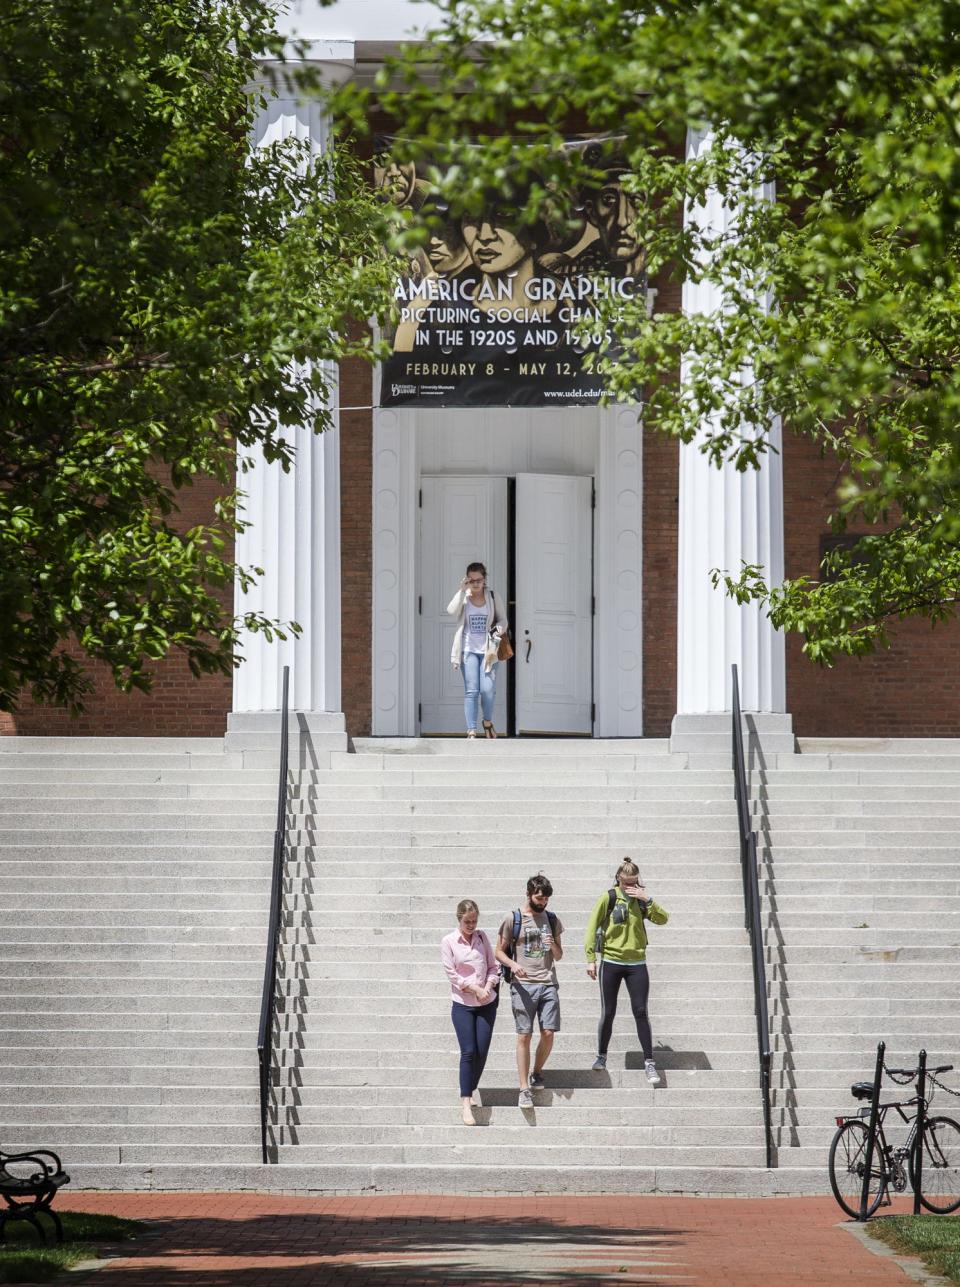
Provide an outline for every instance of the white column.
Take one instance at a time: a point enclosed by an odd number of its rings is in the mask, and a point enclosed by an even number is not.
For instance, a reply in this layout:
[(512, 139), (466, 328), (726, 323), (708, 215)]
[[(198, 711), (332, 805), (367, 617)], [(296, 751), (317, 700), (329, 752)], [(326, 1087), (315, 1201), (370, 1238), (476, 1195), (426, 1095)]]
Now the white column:
[[(726, 736), (725, 723), (715, 717), (731, 709), (731, 664), (739, 665), (742, 710), (780, 717), (760, 721), (768, 729), (789, 738), (786, 710), (784, 639), (757, 604), (739, 606), (721, 587), (713, 589), (709, 573), (716, 567), (737, 575), (743, 561), (761, 566), (769, 583), (778, 584), (784, 575), (781, 427), (777, 416), (766, 432), (770, 447), (760, 468), (737, 471), (731, 464), (718, 469), (701, 449), (711, 429), (708, 422), (695, 440), (680, 446), (678, 588), (677, 718), (674, 723), (673, 745), (681, 750), (678, 733)], [(736, 210), (725, 204), (717, 192), (711, 192), (704, 204), (686, 211), (685, 219), (710, 232), (729, 231), (736, 218)], [(722, 307), (722, 288), (715, 283), (683, 283), (683, 311), (711, 313)], [(687, 159), (696, 157), (712, 144), (709, 132), (688, 132)]]
[(375, 409), (373, 424), (373, 610), (372, 735), (413, 737), (417, 734), (416, 689), (416, 546), (418, 461), (415, 410)]
[[(235, 559), (239, 566), (263, 568), (256, 585), (243, 594), (238, 584), (234, 600), (237, 613), (254, 610), (284, 622), (296, 621), (303, 628), (300, 637), (268, 643), (261, 632), (242, 637), (243, 662), (234, 674), (232, 731), (268, 728), (269, 722), (242, 717), (279, 710), (283, 667), (290, 665), (290, 709), (301, 713), (340, 712), (341, 702), (339, 423), (336, 402), (336, 368), (331, 364), (325, 373), (333, 391), (332, 426), (319, 436), (305, 426), (294, 430), (295, 461), (288, 472), (264, 460), (261, 449), (244, 449), (240, 454), (254, 460), (253, 468), (238, 474), (241, 516), (249, 525), (237, 538)], [(326, 150), (330, 122), (316, 101), (302, 101), (288, 81), (282, 81), (280, 96), (269, 101), (255, 123), (252, 145), (260, 148), (291, 137), (307, 140), (312, 157)], [(319, 64), (323, 74), (349, 75), (349, 63), (338, 50), (338, 60)], [(317, 725), (342, 727), (342, 719)]]
[(600, 409), (596, 472), (595, 549), (596, 632), (595, 639), (595, 671), (596, 717), (594, 735), (603, 738), (643, 736), (642, 675), (642, 567), (641, 544), (642, 516), (642, 426), (635, 406)]

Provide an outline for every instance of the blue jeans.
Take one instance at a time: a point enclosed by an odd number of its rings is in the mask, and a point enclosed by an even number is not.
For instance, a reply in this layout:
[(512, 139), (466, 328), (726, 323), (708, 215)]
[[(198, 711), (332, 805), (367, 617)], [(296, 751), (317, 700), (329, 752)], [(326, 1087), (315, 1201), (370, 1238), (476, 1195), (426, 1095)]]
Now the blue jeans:
[(484, 672), (482, 654), (468, 652), (463, 655), (461, 668), (465, 690), (464, 711), (467, 730), (477, 730), (478, 704), (482, 703), (483, 719), (492, 721), (496, 689), (496, 672), (499, 663), (495, 662), (488, 673)]
[(471, 1007), (455, 1002), (451, 1003), (451, 1016), (460, 1047), (461, 1054), (459, 1076), (461, 1098), (470, 1097), (477, 1088), (484, 1069), (493, 1033), (499, 998), (483, 1006)]

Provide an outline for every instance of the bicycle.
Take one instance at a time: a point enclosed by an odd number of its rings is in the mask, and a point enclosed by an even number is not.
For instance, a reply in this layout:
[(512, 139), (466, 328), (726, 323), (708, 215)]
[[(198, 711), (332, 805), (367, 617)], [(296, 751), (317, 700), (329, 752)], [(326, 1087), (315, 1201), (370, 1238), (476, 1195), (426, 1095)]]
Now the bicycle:
[[(916, 1116), (910, 1116), (904, 1109), (919, 1107), (919, 1095), (910, 1099), (879, 1104), (876, 1135), (866, 1215), (870, 1215), (883, 1203), (890, 1204), (889, 1190), (900, 1193), (913, 1186), (919, 1145)], [(948, 1116), (927, 1117), (924, 1128), (920, 1202), (929, 1212), (947, 1214), (960, 1208), (960, 1124)], [(859, 1109), (856, 1116), (844, 1115), (836, 1118), (838, 1128), (831, 1143), (829, 1155), (829, 1175), (834, 1196), (844, 1212), (854, 1219), (859, 1219), (869, 1128), (870, 1107)], [(892, 1109), (911, 1126), (905, 1145), (896, 1147), (888, 1143), (884, 1129), (885, 1118)], [(873, 1082), (857, 1082), (850, 1089), (855, 1099), (872, 1101), (874, 1090)], [(902, 1076), (906, 1085), (918, 1076), (919, 1069), (891, 1069), (883, 1069), (894, 1079)], [(934, 1088), (936, 1075), (951, 1071), (952, 1064), (928, 1069), (928, 1078)], [(935, 1094), (932, 1088), (925, 1098), (925, 1112)]]

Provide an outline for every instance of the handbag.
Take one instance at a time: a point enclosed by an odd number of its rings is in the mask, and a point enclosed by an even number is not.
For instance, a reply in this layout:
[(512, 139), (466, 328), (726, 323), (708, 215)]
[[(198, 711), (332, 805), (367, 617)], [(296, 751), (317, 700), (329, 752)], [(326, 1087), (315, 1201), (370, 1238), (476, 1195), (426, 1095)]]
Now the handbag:
[[(500, 638), (497, 647), (497, 661), (504, 661), (514, 658), (514, 651), (511, 644), (509, 627)], [(495, 597), (491, 590), (491, 597), (493, 601), (494, 612), (496, 615), (496, 604)]]

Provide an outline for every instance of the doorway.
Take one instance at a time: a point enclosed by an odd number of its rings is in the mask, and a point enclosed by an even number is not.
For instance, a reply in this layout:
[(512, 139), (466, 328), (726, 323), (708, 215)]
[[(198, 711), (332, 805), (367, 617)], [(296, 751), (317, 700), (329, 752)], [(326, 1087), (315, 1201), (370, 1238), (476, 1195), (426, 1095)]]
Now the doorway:
[(518, 472), (514, 479), (492, 476), (422, 476), (419, 496), (418, 567), (418, 724), (421, 735), (462, 735), (464, 730), (462, 678), (449, 662), (457, 621), (445, 611), (468, 562), (481, 559), (488, 568), (488, 583), (508, 604), (516, 658), (501, 666), (493, 721), (499, 730), (524, 736), (590, 736), (593, 731), (593, 519), (594, 491), (592, 477)]

